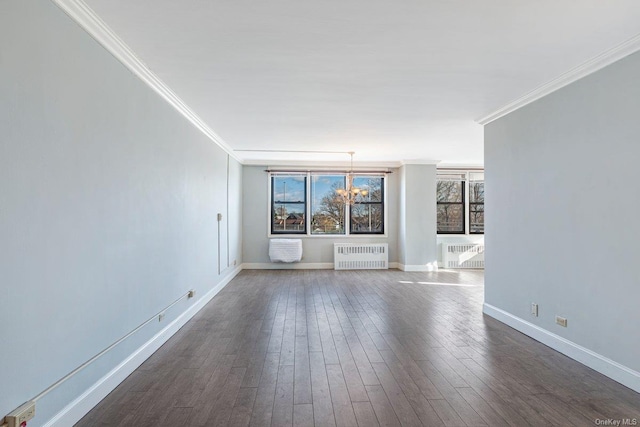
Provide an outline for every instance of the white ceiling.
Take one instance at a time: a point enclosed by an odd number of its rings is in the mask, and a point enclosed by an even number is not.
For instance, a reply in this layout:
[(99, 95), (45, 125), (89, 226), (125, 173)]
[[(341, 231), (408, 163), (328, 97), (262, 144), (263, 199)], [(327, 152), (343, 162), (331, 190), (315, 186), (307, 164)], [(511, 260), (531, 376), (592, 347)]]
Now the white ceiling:
[[(356, 151), (355, 161), (381, 162), (437, 160), (447, 164), (483, 165), (483, 129), (475, 120), (640, 33), (640, 2), (636, 0), (485, 0), (332, 0), (316, 1), (294, 0), (264, 1), (228, 0), (85, 0), (135, 54), (233, 149)], [(323, 154), (236, 152), (245, 163), (349, 159), (345, 154)]]

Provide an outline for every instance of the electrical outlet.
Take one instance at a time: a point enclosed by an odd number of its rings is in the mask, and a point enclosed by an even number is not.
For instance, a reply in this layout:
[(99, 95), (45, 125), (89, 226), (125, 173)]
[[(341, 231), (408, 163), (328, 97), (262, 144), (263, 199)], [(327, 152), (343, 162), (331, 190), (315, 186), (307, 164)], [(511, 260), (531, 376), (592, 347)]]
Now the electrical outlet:
[(534, 303), (531, 303), (531, 315), (538, 317), (538, 304)]
[(26, 426), (27, 421), (33, 419), (35, 415), (35, 402), (31, 401), (25, 403), (21, 406), (9, 414), (5, 417), (5, 421), (9, 427), (17, 427)]
[(557, 324), (563, 327), (567, 327), (567, 319), (563, 317), (559, 316), (556, 316), (555, 321), (556, 319), (556, 324)]

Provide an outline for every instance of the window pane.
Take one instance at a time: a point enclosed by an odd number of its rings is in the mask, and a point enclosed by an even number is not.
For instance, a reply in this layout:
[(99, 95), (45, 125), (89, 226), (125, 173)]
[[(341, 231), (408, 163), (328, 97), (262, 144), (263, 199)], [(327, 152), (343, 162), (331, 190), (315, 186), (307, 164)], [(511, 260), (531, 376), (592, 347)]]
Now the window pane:
[(364, 190), (368, 192), (366, 196), (361, 200), (369, 202), (382, 202), (383, 177), (357, 176), (353, 178), (353, 183), (354, 187)]
[(484, 204), (470, 204), (470, 233), (480, 233), (480, 234), (484, 233)]
[(439, 180), (437, 183), (437, 202), (453, 202), (462, 203), (463, 199), (463, 183), (459, 181), (443, 181)]
[(470, 219), (470, 233), (477, 233), (481, 234), (484, 233), (484, 211), (480, 212), (472, 212)]
[(306, 178), (305, 176), (274, 176), (272, 181), (273, 191), (273, 198), (275, 202), (305, 202), (305, 194), (306, 186), (305, 182)]
[(272, 231), (275, 232), (305, 232), (305, 203), (276, 203), (273, 207), (273, 216)]
[(351, 207), (351, 233), (384, 233), (383, 224), (383, 211), (382, 204), (357, 204)]
[(471, 182), (469, 189), (469, 199), (470, 203), (484, 203), (484, 182)]
[(463, 206), (458, 204), (446, 205), (437, 205), (437, 232), (464, 232), (464, 227)]
[(345, 207), (344, 202), (340, 201), (336, 196), (336, 189), (344, 189), (345, 185), (345, 177), (332, 175), (317, 175), (311, 177), (311, 213), (312, 217), (311, 234), (345, 234)]

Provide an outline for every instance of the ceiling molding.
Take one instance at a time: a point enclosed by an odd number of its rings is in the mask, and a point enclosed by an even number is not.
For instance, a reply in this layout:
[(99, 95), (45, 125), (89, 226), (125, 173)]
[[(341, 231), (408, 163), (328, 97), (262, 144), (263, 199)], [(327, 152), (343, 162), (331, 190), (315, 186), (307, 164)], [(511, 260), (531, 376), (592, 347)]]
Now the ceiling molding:
[[(243, 162), (244, 165), (277, 167), (299, 167), (302, 169), (310, 167), (314, 167), (321, 168), (325, 167), (329, 168), (334, 167), (348, 168), (350, 165), (349, 161), (337, 161), (333, 160), (317, 161), (291, 160), (259, 159), (245, 159)], [(420, 160), (383, 161), (354, 161), (354, 170), (361, 168), (398, 168), (405, 165), (439, 165), (441, 161), (439, 160), (424, 159)]]
[[(350, 168), (350, 163), (343, 161), (315, 161), (293, 160), (261, 159), (246, 159), (241, 163), (248, 166), (257, 166), (275, 168), (283, 167), (296, 168), (303, 170), (310, 168)], [(354, 163), (353, 170), (377, 168), (398, 168), (402, 165), (401, 162), (395, 161), (358, 161)]]
[(411, 160), (402, 160), (400, 161), (400, 165), (438, 165), (441, 161), (442, 160), (424, 159), (415, 159)]
[(602, 53), (582, 64), (564, 73), (547, 83), (531, 91), (491, 113), (476, 120), (480, 125), (485, 125), (493, 121), (525, 106), (551, 93), (607, 66), (619, 60), (640, 50), (640, 33), (632, 38), (617, 46)]
[(81, 0), (51, 0), (101, 45), (133, 73), (163, 98), (211, 140), (237, 161), (242, 162), (230, 147), (192, 110), (138, 58), (132, 50), (124, 43), (88, 5)]

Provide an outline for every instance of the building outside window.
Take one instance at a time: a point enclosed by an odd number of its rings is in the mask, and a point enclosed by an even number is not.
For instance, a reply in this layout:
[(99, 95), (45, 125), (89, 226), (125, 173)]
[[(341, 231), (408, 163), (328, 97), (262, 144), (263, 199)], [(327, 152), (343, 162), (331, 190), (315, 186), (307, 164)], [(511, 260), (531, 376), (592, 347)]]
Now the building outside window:
[(345, 175), (311, 175), (311, 234), (345, 234), (345, 204), (339, 201), (335, 196), (338, 189), (345, 189)]
[(271, 233), (276, 234), (306, 234), (306, 197), (307, 191), (306, 187), (307, 177), (298, 175), (271, 176), (271, 198), (272, 202), (271, 217)]
[(361, 190), (365, 190), (366, 195), (358, 198), (354, 205), (346, 204), (338, 196), (338, 190), (346, 188), (347, 173), (270, 173), (271, 190), (270, 229), (271, 234), (301, 234), (314, 236), (327, 235), (347, 235), (384, 234), (385, 212), (385, 180), (382, 174), (353, 174), (353, 186)]
[(367, 194), (361, 203), (354, 204), (350, 210), (350, 232), (353, 234), (384, 234), (384, 177), (357, 177), (352, 181), (355, 187), (366, 190)]

